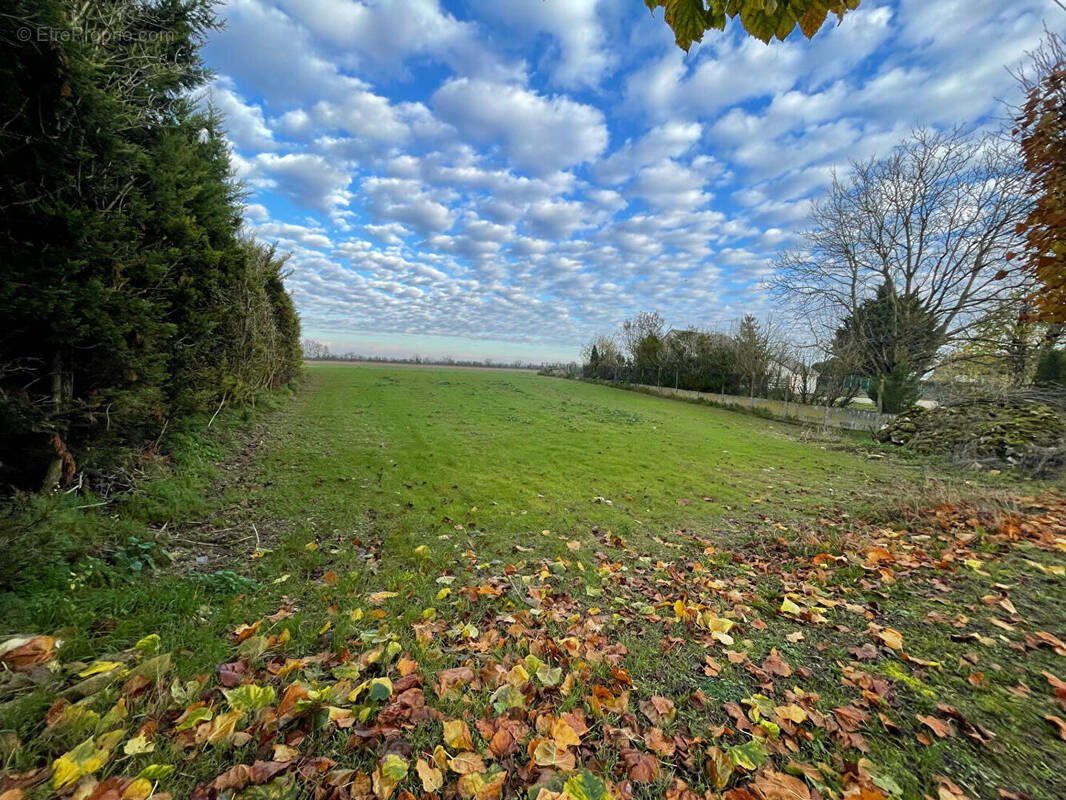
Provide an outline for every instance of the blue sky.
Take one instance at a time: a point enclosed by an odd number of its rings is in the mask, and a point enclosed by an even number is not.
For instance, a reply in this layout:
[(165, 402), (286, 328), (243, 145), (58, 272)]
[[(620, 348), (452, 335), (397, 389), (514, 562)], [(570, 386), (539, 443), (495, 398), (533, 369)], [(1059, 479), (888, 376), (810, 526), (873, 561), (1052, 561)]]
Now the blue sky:
[(775, 314), (764, 287), (774, 256), (802, 230), (808, 204), (849, 161), (884, 154), (914, 126), (994, 125), (1017, 90), (1008, 70), (1039, 42), (1045, 20), (1060, 28), (1065, 14), (1050, 0), (866, 0), (838, 26), (829, 22), (811, 42), (795, 36), (768, 46), (744, 36), (735, 25), (682, 53), (658, 13), (653, 20), (640, 0), (234, 0), (221, 7), (227, 28), (209, 41), (204, 56), (217, 75), (206, 96), (225, 116), (236, 171), (251, 192), (245, 214), (249, 231), (291, 253), (289, 284), (307, 335), (343, 353), (569, 361), (589, 338), (642, 309), (660, 311), (672, 327), (724, 327), (744, 313)]

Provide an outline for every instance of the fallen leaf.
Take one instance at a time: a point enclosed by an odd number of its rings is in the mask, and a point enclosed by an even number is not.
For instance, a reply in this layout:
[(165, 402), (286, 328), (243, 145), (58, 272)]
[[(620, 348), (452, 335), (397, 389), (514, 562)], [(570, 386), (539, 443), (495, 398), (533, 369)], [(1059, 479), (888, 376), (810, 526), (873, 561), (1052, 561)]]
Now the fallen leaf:
[(902, 650), (903, 644), (903, 633), (889, 627), (875, 633), (875, 637), (884, 644), (892, 649), (898, 650)]
[(485, 773), (486, 767), (480, 755), (470, 752), (464, 752), (456, 755), (449, 760), (449, 767), (455, 772), (461, 775), (473, 773)]
[(660, 771), (658, 761), (653, 755), (631, 748), (621, 750), (620, 755), (627, 768), (627, 773), (630, 779), (637, 782), (648, 783), (654, 781)]
[(443, 739), (446, 746), (453, 749), (466, 750), (470, 751), (474, 750), (471, 733), (465, 721), (459, 720), (446, 720), (443, 724)]
[(439, 769), (431, 765), (424, 758), (418, 758), (416, 762), (416, 770), (422, 783), (423, 789), (426, 793), (431, 793), (435, 792), (443, 786), (444, 781), (443, 772)]
[(917, 715), (917, 719), (932, 730), (939, 738), (947, 738), (954, 735), (951, 726), (936, 718), (931, 716)]
[(38, 666), (50, 662), (56, 655), (60, 642), (53, 636), (34, 636), (32, 637), (15, 637), (0, 644), (0, 661), (15, 672), (30, 672)]
[(1051, 715), (1045, 715), (1044, 718), (1054, 724), (1058, 730), (1059, 735), (1061, 739), (1066, 740), (1066, 721), (1057, 716)]

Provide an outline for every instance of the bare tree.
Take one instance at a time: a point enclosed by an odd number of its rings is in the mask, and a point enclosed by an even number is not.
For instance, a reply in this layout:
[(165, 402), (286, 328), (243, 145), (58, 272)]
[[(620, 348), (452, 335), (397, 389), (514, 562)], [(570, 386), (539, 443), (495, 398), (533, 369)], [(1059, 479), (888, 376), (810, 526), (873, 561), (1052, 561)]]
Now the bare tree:
[(1006, 253), (1021, 246), (1017, 226), (1025, 217), (1030, 206), (1022, 165), (1012, 145), (995, 135), (977, 137), (958, 130), (946, 134), (918, 129), (885, 159), (855, 162), (846, 181), (835, 176), (827, 197), (812, 204), (804, 245), (779, 257), (772, 286), (776, 296), (798, 306), (802, 314), (829, 329), (846, 317), (854, 317), (879, 286), (892, 285), (899, 297), (915, 298), (935, 319), (935, 332), (940, 345), (957, 341), (991, 303), (1017, 289), (1017, 279), (1005, 279)]
[(614, 338), (610, 335), (600, 334), (591, 340), (582, 350), (582, 361), (586, 376), (590, 377), (617, 380), (619, 370), (624, 364), (624, 358)]
[(665, 347), (665, 320), (660, 313), (643, 311), (637, 315), (624, 321), (620, 333), (623, 346), (633, 365), (639, 372), (639, 382), (644, 382), (648, 373), (654, 375), (657, 383), (659, 382), (660, 374)]
[(325, 344), (312, 339), (304, 339), (301, 343), (303, 355), (306, 360), (315, 360), (328, 359), (330, 355), (329, 347)]

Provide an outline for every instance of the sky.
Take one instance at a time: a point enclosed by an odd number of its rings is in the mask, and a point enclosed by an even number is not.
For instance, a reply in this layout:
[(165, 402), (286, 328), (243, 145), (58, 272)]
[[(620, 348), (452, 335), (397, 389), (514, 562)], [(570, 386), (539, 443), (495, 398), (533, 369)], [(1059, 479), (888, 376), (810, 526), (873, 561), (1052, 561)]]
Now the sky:
[(883, 156), (916, 126), (997, 126), (1018, 92), (1010, 72), (1041, 39), (1044, 23), (1061, 30), (1066, 14), (1050, 0), (866, 0), (839, 25), (832, 20), (809, 42), (798, 35), (765, 46), (733, 24), (683, 53), (657, 11), (653, 18), (641, 0), (229, 0), (220, 9), (226, 27), (208, 40), (203, 56), (216, 75), (203, 98), (223, 114), (235, 172), (249, 192), (244, 218), (248, 232), (290, 254), (288, 282), (307, 336), (328, 344), (334, 353), (533, 361), (573, 361), (586, 341), (640, 310), (658, 310), (672, 327), (726, 328), (746, 312), (769, 318), (778, 312), (764, 288), (776, 254), (802, 232), (809, 204), (851, 160)]

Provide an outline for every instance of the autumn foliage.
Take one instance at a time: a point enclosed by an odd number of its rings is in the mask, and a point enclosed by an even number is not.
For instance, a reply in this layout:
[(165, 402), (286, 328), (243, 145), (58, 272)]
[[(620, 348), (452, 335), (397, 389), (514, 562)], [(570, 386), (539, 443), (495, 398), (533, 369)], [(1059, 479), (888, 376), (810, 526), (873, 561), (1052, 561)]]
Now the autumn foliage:
[[(867, 735), (880, 731), (933, 748), (935, 742), (963, 741), (990, 760), (1003, 750), (996, 733), (934, 693), (921, 714), (903, 697), (908, 686), (923, 687), (936, 673), (961, 671), (971, 687), (985, 687), (1003, 655), (969, 653), (954, 664), (888, 623), (907, 617), (881, 607), (895, 583), (906, 581), (938, 599), (921, 624), (941, 627), (950, 641), (990, 653), (1006, 641), (1019, 653), (1066, 655), (1066, 644), (1054, 633), (1032, 628), (1010, 594), (1018, 582), (997, 585), (962, 615), (944, 604), (960, 572), (990, 577), (1010, 551), (1024, 552), (1033, 574), (1060, 581), (1065, 567), (1033, 559), (1063, 551), (1066, 505), (1057, 496), (1013, 499), (1026, 513), (996, 514), (949, 503), (904, 513), (906, 531), (840, 518), (822, 518), (800, 535), (810, 544), (802, 555), (782, 538), (731, 554), (751, 576), (725, 579), (703, 563), (716, 549), (698, 533), (676, 530), (667, 544), (689, 554), (654, 565), (609, 531), (594, 529), (592, 542), (567, 541), (570, 557), (501, 565), (498, 574), (484, 574), (478, 554), (468, 549), (451, 574), (438, 576), (437, 604), (408, 626), (413, 636), (390, 634), (389, 625), (414, 598), (390, 589), (359, 594), (370, 610), (331, 611), (314, 651), (300, 650), (292, 631), (300, 629), (298, 601), (285, 595), (278, 610), (228, 632), (233, 660), (190, 679), (180, 678), (160, 636), (148, 635), (128, 650), (91, 662), (60, 662), (56, 638), (24, 637), (0, 646), (0, 663), (18, 680), (45, 687), (56, 696), (39, 727), (43, 758), (29, 771), (0, 773), (0, 797), (21, 800), (35, 787), (88, 800), (168, 800), (182, 770), (203, 759), (219, 772), (190, 791), (192, 800), (312, 797), (322, 800), (494, 800), (632, 800), (654, 794), (672, 800), (889, 800), (906, 796), (890, 774), (871, 759)], [(1066, 682), (1045, 669), (1042, 682), (1018, 683), (1015, 702), (1031, 705), (1049, 730), (1066, 739), (1066, 721), (1045, 709), (1066, 708)], [(683, 663), (691, 647), (700, 654), (674, 683), (637, 672), (623, 636), (638, 631), (658, 642), (665, 662)], [(568, 592), (567, 573), (585, 574), (593, 566), (606, 591), (591, 593), (617, 610), (607, 612)], [(929, 787), (942, 800), (970, 800), (973, 796), (944, 774), (934, 774)], [(840, 687), (829, 698), (807, 688), (835, 663)], [(780, 594), (772, 605), (758, 595), (755, 576), (779, 582)], [(343, 584), (329, 571), (308, 585), (332, 595)], [(822, 640), (834, 633), (847, 633), (854, 644), (842, 649)], [(795, 647), (808, 639), (822, 643), (802, 662)], [(366, 630), (341, 637), (344, 616)], [(784, 632), (780, 648), (755, 643)], [(1028, 797), (1005, 790), (1001, 798)]]
[(1021, 256), (1027, 268), (1042, 285), (1036, 296), (1037, 318), (1043, 322), (1066, 323), (1066, 60), (1061, 41), (1053, 35), (1043, 51), (1035, 55), (1038, 76), (1027, 84), (1027, 98), (1015, 122), (1025, 166), (1031, 177), (1031, 192), (1035, 201), (1028, 217), (1018, 228), (1026, 234), (1026, 250)]
[(858, 7), (861, 0), (644, 0), (653, 13), (661, 5), (664, 9), (665, 21), (673, 29), (678, 46), (687, 52), (693, 42), (700, 42), (705, 31), (711, 29), (724, 30), (728, 19), (739, 18), (747, 34), (767, 43), (774, 38), (784, 40), (798, 27), (803, 35), (810, 40), (821, 27), (831, 12), (841, 20), (845, 13)]

